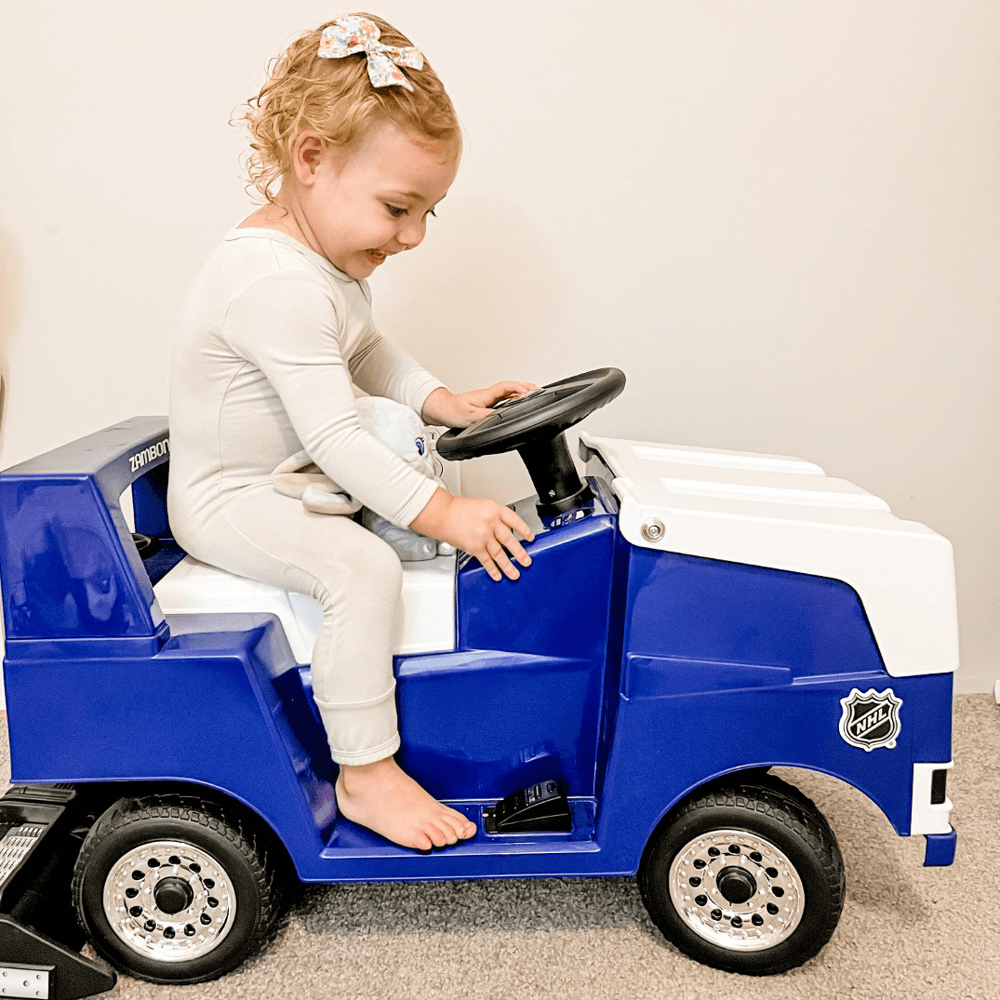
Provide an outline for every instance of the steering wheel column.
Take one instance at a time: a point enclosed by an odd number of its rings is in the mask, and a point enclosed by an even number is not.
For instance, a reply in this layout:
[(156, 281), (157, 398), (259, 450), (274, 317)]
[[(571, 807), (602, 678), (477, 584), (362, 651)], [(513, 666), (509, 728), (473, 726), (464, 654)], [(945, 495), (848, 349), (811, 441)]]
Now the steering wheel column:
[(552, 440), (531, 442), (516, 449), (525, 465), (538, 497), (536, 508), (541, 517), (552, 517), (585, 503), (594, 496), (591, 487), (581, 480), (570, 453), (565, 433), (561, 432)]

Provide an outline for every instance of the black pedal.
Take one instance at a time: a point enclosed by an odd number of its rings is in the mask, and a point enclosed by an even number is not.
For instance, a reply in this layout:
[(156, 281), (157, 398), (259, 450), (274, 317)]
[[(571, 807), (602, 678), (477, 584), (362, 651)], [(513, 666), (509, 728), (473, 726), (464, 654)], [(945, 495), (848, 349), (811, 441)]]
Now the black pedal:
[(560, 789), (556, 781), (548, 780), (513, 793), (486, 810), (484, 814), (486, 832), (494, 834), (537, 831), (560, 832), (570, 832), (572, 828), (571, 816), (566, 795)]

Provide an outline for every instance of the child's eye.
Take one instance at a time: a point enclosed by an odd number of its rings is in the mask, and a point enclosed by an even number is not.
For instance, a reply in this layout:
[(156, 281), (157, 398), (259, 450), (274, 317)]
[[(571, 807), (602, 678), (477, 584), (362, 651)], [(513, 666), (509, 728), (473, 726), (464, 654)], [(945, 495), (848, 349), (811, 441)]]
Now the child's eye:
[(390, 204), (386, 204), (386, 207), (392, 217), (399, 218), (406, 214), (406, 209), (395, 206)]

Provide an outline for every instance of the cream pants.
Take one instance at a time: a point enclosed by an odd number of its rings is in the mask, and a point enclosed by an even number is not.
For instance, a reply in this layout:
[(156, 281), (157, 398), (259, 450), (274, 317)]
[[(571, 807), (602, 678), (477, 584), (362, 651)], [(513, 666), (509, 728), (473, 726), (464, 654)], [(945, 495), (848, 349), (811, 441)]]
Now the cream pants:
[(392, 666), (393, 629), (401, 610), (402, 569), (398, 556), (385, 542), (345, 515), (314, 514), (304, 509), (300, 500), (281, 495), (269, 483), (240, 491), (203, 525), (195, 540), (178, 539), (195, 558), (248, 578), (314, 597), (323, 605), (323, 624), (315, 643), (312, 666), (313, 692), (336, 763), (354, 765), (371, 763), (392, 755), (400, 746), (394, 697), (395, 685)]

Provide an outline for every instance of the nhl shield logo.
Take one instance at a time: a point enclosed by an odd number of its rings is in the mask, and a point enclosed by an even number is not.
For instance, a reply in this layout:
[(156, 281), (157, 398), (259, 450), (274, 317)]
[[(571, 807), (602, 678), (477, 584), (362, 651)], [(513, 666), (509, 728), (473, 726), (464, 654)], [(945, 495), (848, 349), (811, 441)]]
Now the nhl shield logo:
[(871, 687), (865, 693), (854, 687), (849, 696), (840, 700), (843, 711), (839, 726), (840, 735), (848, 743), (869, 752), (879, 747), (894, 748), (901, 728), (900, 711), (903, 701), (896, 696), (891, 688), (878, 693)]

